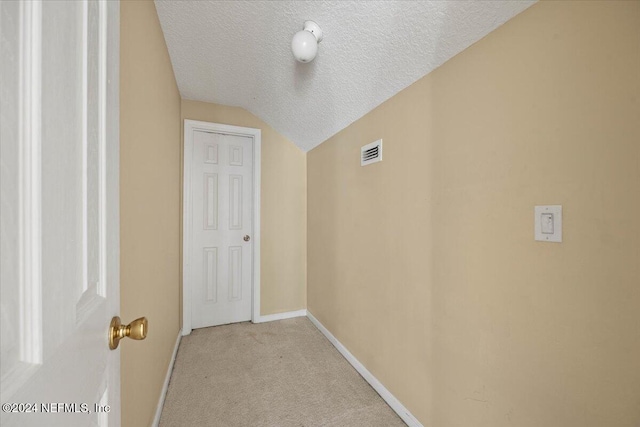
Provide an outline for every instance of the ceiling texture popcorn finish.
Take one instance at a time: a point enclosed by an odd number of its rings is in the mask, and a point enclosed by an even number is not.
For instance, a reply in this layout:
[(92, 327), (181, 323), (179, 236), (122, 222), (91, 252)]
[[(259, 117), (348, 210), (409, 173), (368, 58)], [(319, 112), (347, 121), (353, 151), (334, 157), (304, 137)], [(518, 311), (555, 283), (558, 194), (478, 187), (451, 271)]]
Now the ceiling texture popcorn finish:
[[(305, 151), (312, 149), (536, 2), (533, 1), (213, 1), (155, 0), (181, 96), (186, 99), (242, 107), (262, 119)], [(305, 20), (313, 20), (323, 29), (324, 37), (315, 60), (307, 64), (297, 62), (291, 52), (291, 39)]]

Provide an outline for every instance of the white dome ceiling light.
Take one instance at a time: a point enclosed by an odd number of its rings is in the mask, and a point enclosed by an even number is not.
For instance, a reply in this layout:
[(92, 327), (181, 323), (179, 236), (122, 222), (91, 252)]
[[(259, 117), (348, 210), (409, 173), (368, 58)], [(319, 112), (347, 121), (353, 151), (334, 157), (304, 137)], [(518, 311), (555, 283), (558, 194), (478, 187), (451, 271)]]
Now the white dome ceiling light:
[(318, 44), (322, 41), (323, 35), (321, 28), (314, 21), (305, 21), (303, 29), (295, 34), (291, 44), (292, 52), (297, 61), (304, 63), (310, 62), (316, 57), (318, 49)]

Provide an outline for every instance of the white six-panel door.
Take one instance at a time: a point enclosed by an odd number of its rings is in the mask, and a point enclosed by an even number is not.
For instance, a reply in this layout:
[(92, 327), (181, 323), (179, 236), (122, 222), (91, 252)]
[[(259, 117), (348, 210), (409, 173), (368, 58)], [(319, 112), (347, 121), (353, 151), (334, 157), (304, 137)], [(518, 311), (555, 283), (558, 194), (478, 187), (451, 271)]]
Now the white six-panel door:
[(1, 378), (2, 426), (120, 426), (119, 352), (108, 350), (107, 333), (111, 317), (117, 313), (119, 306), (118, 119), (119, 7), (117, 2), (79, 1), (31, 1), (0, 1), (1, 60), (0, 152), (1, 226)]
[(198, 129), (194, 129), (190, 135), (191, 149), (190, 193), (191, 201), (191, 248), (189, 261), (191, 292), (191, 328), (198, 328), (251, 320), (252, 310), (253, 212), (253, 138), (249, 136)]

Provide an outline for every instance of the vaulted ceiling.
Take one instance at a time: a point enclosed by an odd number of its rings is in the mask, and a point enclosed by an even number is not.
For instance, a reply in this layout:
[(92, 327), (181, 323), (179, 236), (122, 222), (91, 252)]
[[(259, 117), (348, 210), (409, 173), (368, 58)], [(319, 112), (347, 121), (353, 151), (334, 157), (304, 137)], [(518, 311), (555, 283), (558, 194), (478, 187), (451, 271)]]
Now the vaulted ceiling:
[[(305, 151), (310, 150), (533, 4), (532, 0), (510, 1), (254, 1), (193, 1), (155, 0), (181, 96), (186, 99), (243, 107), (260, 118)], [(291, 54), (291, 37), (301, 29), (305, 20), (313, 20), (322, 28), (324, 35), (316, 60), (307, 64), (298, 63)]]

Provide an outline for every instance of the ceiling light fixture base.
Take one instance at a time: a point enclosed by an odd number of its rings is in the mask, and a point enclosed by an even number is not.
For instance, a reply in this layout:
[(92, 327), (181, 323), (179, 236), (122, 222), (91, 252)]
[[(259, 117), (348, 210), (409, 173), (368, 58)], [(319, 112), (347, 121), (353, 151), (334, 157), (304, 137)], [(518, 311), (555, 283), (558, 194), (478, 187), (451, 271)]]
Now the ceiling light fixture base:
[(317, 42), (319, 43), (321, 42), (323, 38), (323, 34), (322, 30), (319, 26), (318, 24), (313, 21), (309, 20), (308, 20), (304, 22), (303, 30), (311, 32), (316, 38)]

